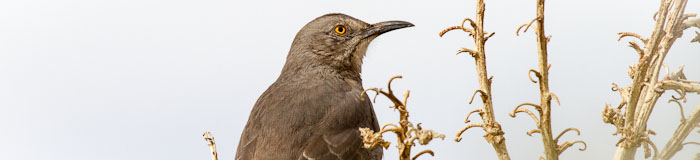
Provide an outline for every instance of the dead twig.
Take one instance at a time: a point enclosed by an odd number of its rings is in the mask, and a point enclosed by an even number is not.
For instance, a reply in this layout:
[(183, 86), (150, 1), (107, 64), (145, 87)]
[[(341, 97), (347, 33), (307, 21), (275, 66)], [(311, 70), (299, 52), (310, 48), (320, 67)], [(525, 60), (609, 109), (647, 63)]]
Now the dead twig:
[[(560, 102), (558, 96), (549, 90), (549, 81), (548, 77), (551, 66), (547, 61), (547, 54), (548, 56), (547, 45), (551, 41), (551, 36), (546, 36), (544, 28), (544, 22), (545, 18), (544, 11), (544, 0), (537, 0), (537, 17), (533, 19), (528, 23), (519, 26), (516, 32), (516, 36), (519, 36), (521, 28), (525, 27), (524, 33), (534, 24), (538, 24), (535, 28), (535, 33), (537, 37), (538, 64), (538, 68), (528, 70), (528, 78), (530, 81), (539, 85), (540, 93), (540, 104), (526, 103), (518, 105), (510, 114), (511, 117), (515, 117), (520, 112), (528, 114), (533, 120), (537, 128), (526, 132), (530, 136), (534, 133), (540, 133), (543, 142), (545, 157), (541, 157), (540, 159), (557, 160), (562, 152), (572, 145), (577, 143), (581, 143), (585, 146), (579, 150), (584, 151), (586, 148), (586, 143), (582, 141), (565, 142), (559, 145), (557, 144), (560, 137), (568, 131), (576, 131), (580, 136), (580, 131), (575, 128), (569, 128), (563, 131), (554, 139), (552, 135), (551, 124), (551, 101), (554, 100), (560, 106)], [(527, 109), (520, 107), (525, 105), (532, 106), (538, 111), (539, 119), (534, 113)], [(625, 33), (620, 36), (634, 36), (637, 34), (631, 34)], [(604, 115), (615, 111), (605, 109)], [(615, 115), (613, 114), (610, 117), (612, 123)], [(532, 78), (531, 73), (534, 73), (537, 79)]]
[[(493, 77), (489, 77), (486, 71), (485, 49), (484, 48), (486, 41), (490, 38), (495, 35), (494, 31), (490, 34), (484, 31), (484, 19), (485, 5), (483, 0), (477, 0), (476, 19), (467, 18), (463, 19), (460, 26), (455, 26), (447, 28), (439, 33), (441, 37), (449, 31), (461, 29), (474, 39), (475, 49), (471, 49), (463, 48), (457, 52), (457, 54), (467, 52), (474, 58), (476, 66), (478, 80), (480, 88), (473, 93), (469, 103), (471, 105), (477, 92), (480, 96), (483, 103), (483, 108), (468, 113), (465, 120), (466, 126), (459, 130), (454, 140), (458, 142), (463, 138), (459, 137), (467, 130), (474, 127), (480, 127), (486, 132), (484, 138), (492, 145), (500, 160), (509, 160), (510, 158), (508, 154), (505, 142), (504, 134), (499, 123), (495, 121), (493, 109), (491, 90), (491, 81)], [(469, 116), (472, 114), (478, 112), (484, 123), (469, 123)], [(469, 26), (465, 26), (465, 24), (469, 24)]]
[(618, 42), (621, 38), (629, 36), (638, 38), (645, 43), (643, 47), (633, 42), (628, 43), (640, 56), (637, 64), (631, 66), (628, 73), (633, 80), (631, 86), (615, 89), (620, 92), (623, 100), (617, 109), (610, 108), (607, 104), (603, 114), (603, 121), (612, 124), (616, 127), (615, 134), (622, 133), (614, 159), (619, 160), (629, 160), (634, 159), (636, 151), (640, 146), (644, 147), (645, 157), (651, 157), (654, 148), (654, 159), (669, 159), (679, 150), (682, 142), (690, 131), (687, 127), (694, 125), (689, 118), (685, 118), (681, 113), (681, 123), (673, 137), (660, 152), (657, 152), (656, 146), (647, 136), (654, 133), (647, 128), (649, 117), (657, 101), (667, 89), (679, 93), (679, 97), (673, 96), (668, 102), (676, 102), (682, 108), (681, 102), (685, 102), (685, 96), (687, 92), (700, 92), (700, 86), (686, 81), (681, 69), (677, 72), (671, 73), (666, 70), (666, 76), (660, 79), (660, 69), (665, 66), (663, 62), (675, 40), (681, 36), (683, 30), (692, 27), (700, 27), (700, 22), (699, 18), (688, 19), (697, 15), (684, 13), (688, 0), (662, 0), (659, 9), (654, 15), (654, 27), (649, 37), (645, 38), (637, 34), (626, 32), (619, 33)]
[(218, 160), (217, 150), (216, 149), (216, 145), (214, 140), (214, 136), (208, 131), (207, 131), (203, 133), (204, 138), (210, 148), (212, 157), (212, 160)]
[(404, 93), (403, 101), (396, 97), (391, 87), (392, 81), (403, 77), (398, 75), (390, 78), (390, 79), (387, 85), (387, 91), (377, 88), (370, 88), (363, 91), (360, 95), (364, 95), (368, 91), (374, 91), (378, 94), (381, 94), (388, 98), (394, 104), (393, 108), (399, 111), (399, 124), (389, 123), (382, 126), (380, 131), (376, 132), (368, 128), (359, 128), (360, 133), (363, 141), (363, 147), (371, 150), (372, 149), (377, 146), (381, 146), (386, 149), (391, 143), (383, 139), (382, 135), (387, 132), (395, 133), (397, 136), (397, 140), (399, 151), (399, 155), (401, 160), (415, 159), (421, 155), (427, 153), (434, 155), (433, 151), (429, 150), (424, 150), (411, 158), (411, 148), (415, 145), (415, 141), (422, 145), (426, 145), (434, 138), (439, 138), (444, 139), (445, 135), (436, 132), (432, 130), (424, 129), (420, 126), (420, 122), (415, 128), (413, 125), (408, 119), (409, 113), (406, 108), (407, 101), (410, 94), (408, 90)]

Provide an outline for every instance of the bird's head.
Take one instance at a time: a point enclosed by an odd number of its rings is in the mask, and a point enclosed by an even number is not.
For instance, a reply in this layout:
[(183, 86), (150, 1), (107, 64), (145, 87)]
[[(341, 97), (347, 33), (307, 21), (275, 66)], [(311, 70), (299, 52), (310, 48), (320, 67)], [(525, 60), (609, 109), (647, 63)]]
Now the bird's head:
[(344, 72), (352, 72), (359, 75), (361, 68), (362, 60), (365, 54), (369, 44), (373, 39), (382, 34), (394, 30), (414, 26), (413, 24), (403, 21), (386, 21), (373, 24), (369, 24), (360, 20), (344, 14), (335, 13), (325, 15), (317, 18), (307, 24), (297, 33), (287, 58), (284, 71), (291, 70), (299, 70), (306, 72), (323, 71), (329, 69)]

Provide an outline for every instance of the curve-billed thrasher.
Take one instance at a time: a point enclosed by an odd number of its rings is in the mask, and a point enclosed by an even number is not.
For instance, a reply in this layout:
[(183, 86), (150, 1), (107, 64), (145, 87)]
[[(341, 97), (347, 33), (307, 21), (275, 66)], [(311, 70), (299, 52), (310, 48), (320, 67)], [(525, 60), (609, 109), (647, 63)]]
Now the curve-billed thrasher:
[(360, 95), (363, 90), (360, 76), (362, 60), (371, 41), (379, 35), (392, 30), (414, 26), (410, 23), (402, 21), (389, 21), (370, 24), (344, 14), (328, 14), (317, 18), (305, 25), (296, 35), (279, 78), (259, 97), (250, 114), (249, 119), (241, 136), (236, 155), (237, 160), (255, 159), (260, 160), (325, 159), (382, 159), (382, 149), (378, 147), (371, 151), (363, 148), (358, 128), (366, 126), (378, 132), (379, 126), (370, 100), (361, 101), (361, 95), (368, 99), (366, 94)]

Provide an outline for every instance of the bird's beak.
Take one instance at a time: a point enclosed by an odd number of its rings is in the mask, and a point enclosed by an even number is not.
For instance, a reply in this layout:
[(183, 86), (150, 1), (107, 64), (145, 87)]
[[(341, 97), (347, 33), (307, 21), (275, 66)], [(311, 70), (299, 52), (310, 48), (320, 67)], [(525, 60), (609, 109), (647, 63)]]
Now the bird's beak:
[(403, 21), (384, 21), (386, 22), (382, 22), (376, 23), (371, 25), (371, 27), (364, 30), (362, 34), (364, 40), (365, 37), (366, 38), (378, 35), (394, 30), (414, 26), (412, 23)]

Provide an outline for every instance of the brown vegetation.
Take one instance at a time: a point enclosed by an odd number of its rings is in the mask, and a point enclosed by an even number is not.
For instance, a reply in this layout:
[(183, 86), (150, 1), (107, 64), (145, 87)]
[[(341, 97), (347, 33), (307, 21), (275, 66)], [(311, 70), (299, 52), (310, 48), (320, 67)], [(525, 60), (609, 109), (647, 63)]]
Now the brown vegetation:
[(370, 150), (377, 146), (381, 146), (387, 149), (391, 143), (383, 139), (382, 134), (388, 132), (396, 133), (399, 156), (399, 160), (407, 160), (411, 159), (414, 160), (420, 156), (427, 153), (434, 156), (433, 150), (423, 150), (411, 157), (411, 149), (415, 144), (416, 139), (420, 145), (427, 145), (433, 138), (439, 138), (444, 139), (444, 135), (428, 129), (423, 129), (419, 123), (415, 126), (408, 120), (409, 114), (406, 106), (410, 91), (407, 90), (404, 94), (403, 101), (399, 100), (394, 94), (391, 88), (391, 84), (394, 79), (403, 78), (400, 76), (395, 76), (389, 79), (386, 92), (379, 88), (369, 88), (362, 92), (363, 96), (368, 91), (372, 91), (376, 92), (374, 99), (380, 94), (385, 96), (394, 103), (393, 108), (399, 111), (399, 126), (393, 123), (389, 123), (382, 126), (380, 131), (376, 132), (368, 128), (359, 128), (364, 143), (364, 147)]

